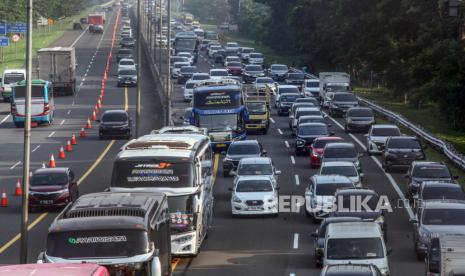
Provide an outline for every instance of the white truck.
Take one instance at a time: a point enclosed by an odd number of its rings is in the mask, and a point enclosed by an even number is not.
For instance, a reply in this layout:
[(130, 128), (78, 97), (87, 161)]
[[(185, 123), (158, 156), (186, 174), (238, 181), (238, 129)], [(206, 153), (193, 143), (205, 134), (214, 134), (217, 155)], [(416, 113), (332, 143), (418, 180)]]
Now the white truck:
[(39, 79), (47, 80), (52, 83), (53, 90), (55, 95), (74, 95), (75, 91), (75, 70), (77, 65), (76, 62), (75, 51), (74, 47), (54, 47), (52, 48), (42, 48), (37, 51), (38, 57), (38, 75)]
[(432, 237), (425, 260), (426, 274), (428, 276), (456, 276), (465, 275), (465, 235), (445, 235), (438, 237)]
[(319, 95), (320, 99), (324, 99), (326, 92), (345, 92), (350, 90), (350, 76), (348, 73), (340, 72), (320, 72), (319, 75), (320, 83), (319, 81), (320, 90)]

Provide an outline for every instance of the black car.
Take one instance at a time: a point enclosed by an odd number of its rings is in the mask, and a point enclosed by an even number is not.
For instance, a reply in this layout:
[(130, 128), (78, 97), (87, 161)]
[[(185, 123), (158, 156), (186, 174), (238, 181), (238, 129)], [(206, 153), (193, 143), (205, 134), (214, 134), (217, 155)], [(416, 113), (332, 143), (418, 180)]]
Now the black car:
[(116, 56), (116, 57), (118, 64), (120, 60), (124, 58), (133, 59), (134, 59), (133, 52), (131, 49), (119, 49)]
[(285, 93), (280, 96), (280, 100), (278, 103), (277, 110), (278, 116), (281, 116), (288, 115), (293, 103), (295, 103), (297, 99), (301, 98), (301, 95), (298, 93)]
[(375, 119), (374, 114), (371, 108), (365, 107), (352, 107), (347, 110), (345, 118), (345, 123), (344, 127), (346, 132), (361, 131), (366, 132), (370, 129), (371, 125), (375, 124)]
[(70, 168), (64, 167), (57, 168), (44, 168), (38, 169), (33, 173), (29, 189), (29, 207), (32, 212), (39, 208), (64, 207), (70, 203), (75, 201), (79, 196), (78, 189), (74, 173)]
[(423, 151), (423, 147), (420, 142), (416, 137), (404, 136), (400, 136), (398, 137), (390, 137), (387, 139), (383, 154), (382, 166), (387, 173), (393, 166), (410, 166), (414, 160), (425, 160), (425, 155)]
[(265, 75), (265, 73), (263, 67), (260, 65), (246, 65), (243, 72), (242, 79), (244, 83), (251, 83), (255, 82), (256, 78), (259, 77), (264, 77)]
[(414, 208), (417, 213), (420, 207), (421, 208), (422, 203), (427, 200), (440, 200), (445, 199), (458, 200), (465, 201), (465, 193), (461, 185), (457, 183), (449, 181), (426, 181), (421, 183), (420, 187), (417, 195), (413, 197), (414, 201)]
[(420, 186), (422, 182), (427, 181), (452, 181), (454, 178), (451, 173), (447, 166), (444, 162), (424, 161), (414, 161), (409, 167), (408, 171), (405, 177), (407, 179), (406, 186), (406, 193), (407, 197), (411, 199), (413, 196), (417, 195)]
[(131, 120), (127, 112), (123, 110), (108, 110), (103, 113), (101, 119), (97, 121), (100, 122), (99, 133), (99, 138), (102, 139), (109, 137), (122, 137), (128, 139), (130, 139), (132, 135), (131, 130)]
[(311, 150), (309, 148), (312, 144), (315, 139), (319, 137), (323, 137), (327, 136), (334, 135), (334, 132), (328, 132), (328, 126), (324, 123), (304, 123), (299, 126), (296, 132), (295, 153), (297, 156), (305, 154), (309, 154)]
[(184, 84), (191, 78), (193, 74), (198, 72), (197, 67), (195, 66), (183, 66), (179, 71), (177, 82), (179, 84)]
[(137, 71), (134, 69), (122, 69), (118, 71), (118, 78), (117, 87), (126, 86), (137, 86), (138, 81), (137, 76)]
[(135, 40), (131, 37), (123, 37), (120, 42), (121, 47), (124, 48), (134, 48), (135, 46)]
[(348, 109), (354, 107), (358, 105), (358, 101), (356, 97), (353, 93), (347, 92), (339, 92), (332, 94), (332, 95), (329, 101), (329, 115), (332, 117), (340, 117), (344, 115)]
[(239, 162), (242, 158), (247, 157), (259, 157), (266, 156), (267, 152), (263, 148), (261, 144), (256, 140), (246, 140), (242, 141), (236, 141), (231, 143), (229, 147), (225, 157), (223, 160), (223, 176), (225, 177), (229, 176), (231, 171), (236, 170)]
[(226, 51), (222, 49), (221, 49), (217, 51), (213, 54), (213, 56), (214, 62), (217, 63), (222, 63), (220, 64), (224, 63), (224, 60), (226, 55)]
[(361, 218), (357, 217), (329, 217), (323, 219), (319, 227), (314, 234), (312, 232), (312, 236), (314, 239), (314, 247), (315, 259), (315, 263), (317, 267), (321, 267), (323, 265), (324, 251), (325, 244), (326, 238), (326, 230), (328, 225), (334, 223), (354, 222), (361, 221)]

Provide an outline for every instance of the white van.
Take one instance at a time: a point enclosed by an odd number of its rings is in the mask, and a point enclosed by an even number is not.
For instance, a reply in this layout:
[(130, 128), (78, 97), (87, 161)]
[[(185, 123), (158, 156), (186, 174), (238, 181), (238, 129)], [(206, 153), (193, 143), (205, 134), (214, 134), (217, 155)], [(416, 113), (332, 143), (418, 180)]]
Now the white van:
[(329, 224), (326, 233), (324, 260), (324, 265), (353, 264), (373, 264), (378, 268), (383, 276), (390, 275), (387, 254), (389, 253), (384, 242), (382, 230), (376, 222), (346, 222), (344, 223)]
[(4, 102), (6, 101), (10, 101), (12, 93), (11, 86), (11, 84), (24, 80), (25, 80), (26, 76), (26, 70), (24, 69), (8, 69), (4, 71), (1, 81), (0, 90), (0, 92)]

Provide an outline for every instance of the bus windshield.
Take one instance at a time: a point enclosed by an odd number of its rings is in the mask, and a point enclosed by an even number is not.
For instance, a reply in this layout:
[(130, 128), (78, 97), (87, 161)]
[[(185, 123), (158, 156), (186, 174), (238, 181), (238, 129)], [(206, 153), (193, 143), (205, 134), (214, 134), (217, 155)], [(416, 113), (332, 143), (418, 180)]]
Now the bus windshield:
[(180, 50), (185, 50), (192, 51), (195, 49), (196, 43), (196, 39), (176, 39), (175, 49), (179, 51)]
[[(32, 85), (31, 97), (34, 98), (44, 98), (44, 87), (42, 86)], [(14, 87), (14, 98), (16, 99), (20, 99), (25, 98), (26, 92), (26, 86), (18, 86)]]
[(199, 124), (198, 126), (202, 128), (206, 128), (211, 131), (219, 131), (228, 130), (226, 131), (236, 130), (238, 121), (237, 114), (219, 114), (217, 115), (213, 115), (199, 116), (198, 118)]

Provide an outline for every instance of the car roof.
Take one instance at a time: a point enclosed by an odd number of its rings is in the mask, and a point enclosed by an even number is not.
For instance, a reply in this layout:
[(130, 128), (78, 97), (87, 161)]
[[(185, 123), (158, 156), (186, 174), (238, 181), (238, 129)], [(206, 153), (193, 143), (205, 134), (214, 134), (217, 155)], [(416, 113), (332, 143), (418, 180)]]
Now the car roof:
[(256, 140), (242, 140), (240, 141), (234, 141), (230, 144), (233, 145), (257, 145), (260, 143)]
[(300, 115), (299, 120), (308, 119), (323, 119), (325, 118), (321, 115), (303, 115), (305, 116), (301, 116)]
[(318, 137), (314, 140), (316, 141), (317, 140), (322, 141), (320, 140), (335, 141), (343, 141), (343, 138), (342, 137), (334, 136), (326, 136), (322, 137)]
[(373, 111), (372, 109), (368, 107), (356, 106), (354, 107), (352, 107), (348, 109), (348, 111), (355, 110), (368, 110)]
[(240, 160), (240, 164), (270, 164), (272, 163), (271, 158), (267, 157), (245, 157), (247, 158), (243, 158)]
[(304, 106), (302, 107), (298, 107), (296, 110), (296, 112), (307, 111), (319, 111), (321, 110), (317, 107), (308, 107)]
[(172, 65), (181, 64), (190, 65), (190, 62), (174, 62), (174, 64)]
[(353, 143), (349, 142), (335, 142), (337, 143), (332, 143), (326, 144), (325, 148), (355, 148), (355, 145)]
[(363, 220), (359, 217), (346, 217), (343, 216), (339, 217), (328, 217), (323, 219), (322, 224), (338, 223), (347, 222), (355, 221), (359, 221)]
[(193, 76), (209, 76), (209, 74), (207, 73), (193, 73)]
[(292, 93), (287, 92), (286, 93), (282, 93), (281, 96), (281, 97), (286, 96), (290, 96), (293, 95), (291, 96), (295, 95), (299, 96), (302, 94), (295, 92), (290, 92)]
[(378, 223), (374, 222), (345, 222), (341, 223), (329, 224), (327, 228), (327, 238), (364, 238), (371, 237), (375, 238), (382, 237), (381, 229)]
[(343, 183), (352, 183), (352, 182), (348, 177), (340, 175), (314, 175), (313, 178), (315, 184), (319, 185), (324, 184)]
[(305, 82), (320, 82), (319, 79), (306, 79)]
[(414, 136), (391, 136), (387, 139), (394, 140), (417, 140), (418, 142), (418, 138)]
[(398, 129), (399, 128), (395, 125), (389, 124), (376, 124), (371, 126), (373, 127), (371, 128), (394, 128)]
[(280, 85), (279, 84), (278, 89), (283, 88), (294, 88), (298, 89), (299, 88), (295, 85)]
[(354, 163), (350, 161), (324, 161), (326, 162), (322, 162), (321, 167), (339, 167), (346, 166), (355, 167)]
[(226, 71), (227, 73), (227, 70), (225, 69), (210, 69), (210, 72), (221, 71), (222, 72)]
[(273, 182), (272, 181), (269, 175), (247, 175), (243, 176), (239, 175), (238, 177), (237, 175), (237, 179), (236, 183), (241, 181), (254, 180), (265, 180), (271, 182)]
[(426, 200), (422, 202), (422, 209), (465, 209), (465, 201), (460, 200), (446, 199), (440, 199), (436, 200)]
[(345, 195), (349, 194), (349, 195), (353, 194), (360, 195), (378, 195), (378, 193), (374, 190), (369, 189), (365, 188), (359, 188), (355, 187), (357, 188), (345, 189), (340, 189), (335, 192), (339, 195)]
[(425, 161), (421, 160), (423, 161), (416, 161), (412, 162), (412, 166), (426, 166), (443, 167), (447, 167), (447, 165), (445, 163), (437, 161)]
[(120, 63), (122, 61), (133, 61), (134, 63), (134, 59), (130, 58), (124, 58), (120, 59)]
[(451, 188), (455, 187), (460, 188), (462, 187), (459, 183), (447, 181), (424, 181), (420, 184), (423, 188), (432, 187), (438, 187)]
[(320, 122), (306, 122), (308, 123), (303, 123), (299, 124), (299, 128), (302, 127), (306, 127), (319, 126), (323, 126), (327, 127), (328, 126), (324, 123)]
[(95, 272), (100, 272), (98, 275), (108, 275), (103, 273), (107, 270), (103, 267), (93, 263), (43, 263), (41, 264), (32, 264), (10, 265), (0, 267), (0, 275), (39, 275), (58, 276), (62, 275), (75, 276), (83, 276), (96, 275)]
[[(365, 275), (363, 276), (373, 275), (373, 269), (372, 264), (337, 264), (333, 265), (328, 265), (326, 269), (326, 273), (330, 273), (331, 276), (339, 276), (348, 275), (345, 273), (350, 273), (350, 275)], [(356, 273), (364, 273), (362, 274), (354, 274)]]
[(128, 115), (127, 111), (120, 109), (116, 109), (114, 110), (108, 110), (104, 111), (103, 115), (104, 114), (124, 114)]
[(34, 174), (51, 173), (65, 173), (70, 169), (67, 167), (57, 167), (55, 168), (40, 168), (35, 170), (34, 173)]

